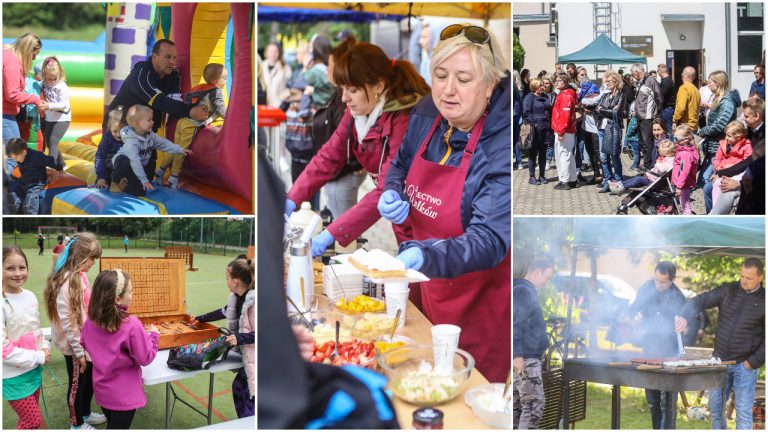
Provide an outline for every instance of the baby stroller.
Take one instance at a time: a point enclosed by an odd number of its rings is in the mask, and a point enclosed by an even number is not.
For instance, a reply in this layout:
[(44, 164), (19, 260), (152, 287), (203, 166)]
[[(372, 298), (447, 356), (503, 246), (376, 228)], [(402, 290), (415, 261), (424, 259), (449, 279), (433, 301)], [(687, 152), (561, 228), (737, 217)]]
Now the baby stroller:
[(671, 181), (671, 171), (668, 171), (655, 180), (649, 185), (643, 188), (631, 188), (627, 190), (627, 194), (621, 201), (613, 213), (616, 215), (627, 215), (630, 207), (636, 206), (641, 213), (645, 215), (670, 214), (680, 214), (678, 201), (675, 195), (675, 188)]

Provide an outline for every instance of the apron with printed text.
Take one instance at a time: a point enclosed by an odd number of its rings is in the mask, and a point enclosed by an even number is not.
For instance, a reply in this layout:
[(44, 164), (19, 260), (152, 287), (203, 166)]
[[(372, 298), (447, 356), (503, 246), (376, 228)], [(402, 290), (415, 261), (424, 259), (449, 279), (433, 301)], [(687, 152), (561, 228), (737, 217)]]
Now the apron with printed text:
[[(471, 272), (451, 279), (436, 278), (421, 284), (421, 293), (424, 312), (433, 324), (453, 324), (461, 327), (459, 347), (469, 352), (475, 359), (477, 369), (491, 382), (504, 382), (511, 364), (511, 268), (510, 252), (495, 268)], [(473, 128), (459, 166), (453, 167), (425, 160), (426, 149), (442, 118), (439, 114), (412, 161), (406, 180), (406, 193), (411, 206), (409, 215), (415, 240), (446, 239), (464, 234), (461, 219), (461, 208), (462, 194), (469, 166), (485, 123), (486, 117), (482, 117)]]

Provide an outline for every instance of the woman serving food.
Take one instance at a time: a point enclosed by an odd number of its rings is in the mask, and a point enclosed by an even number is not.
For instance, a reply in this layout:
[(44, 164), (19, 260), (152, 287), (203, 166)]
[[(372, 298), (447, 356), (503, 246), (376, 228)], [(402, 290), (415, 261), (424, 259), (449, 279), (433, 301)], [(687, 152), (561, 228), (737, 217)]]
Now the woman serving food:
[(511, 289), (510, 248), (511, 183), (510, 75), (500, 46), (493, 35), (482, 27), (457, 24), (444, 28), (432, 57), (432, 97), (423, 99), (411, 113), (406, 136), (389, 170), (378, 206), (381, 215), (395, 224), (410, 223), (414, 239), (401, 243), (398, 257), (407, 267), (420, 271), (433, 279), (420, 287), (425, 315), (435, 324), (448, 323), (462, 327), (459, 346), (475, 356), (478, 370), (491, 382), (503, 382), (510, 368), (510, 305)]

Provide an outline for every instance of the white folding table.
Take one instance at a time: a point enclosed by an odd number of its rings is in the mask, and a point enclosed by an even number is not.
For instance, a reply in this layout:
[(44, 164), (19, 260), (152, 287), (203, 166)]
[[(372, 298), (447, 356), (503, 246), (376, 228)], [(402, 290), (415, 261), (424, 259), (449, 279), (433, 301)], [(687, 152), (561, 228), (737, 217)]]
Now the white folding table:
[[(157, 355), (150, 365), (142, 367), (143, 385), (153, 385), (165, 383), (166, 387), (166, 402), (165, 429), (169, 429), (171, 413), (171, 395), (174, 397), (173, 406), (177, 400), (186, 405), (203, 416), (207, 418), (207, 424), (211, 426), (212, 414), (213, 393), (214, 375), (216, 372), (237, 369), (243, 366), (241, 356), (238, 352), (230, 351), (226, 360), (218, 364), (211, 366), (208, 370), (182, 371), (172, 369), (167, 366), (167, 362), (170, 350), (159, 350)], [(210, 373), (208, 403), (208, 410), (207, 415), (177, 395), (175, 391), (172, 387), (172, 381), (180, 380), (192, 377), (202, 373)]]

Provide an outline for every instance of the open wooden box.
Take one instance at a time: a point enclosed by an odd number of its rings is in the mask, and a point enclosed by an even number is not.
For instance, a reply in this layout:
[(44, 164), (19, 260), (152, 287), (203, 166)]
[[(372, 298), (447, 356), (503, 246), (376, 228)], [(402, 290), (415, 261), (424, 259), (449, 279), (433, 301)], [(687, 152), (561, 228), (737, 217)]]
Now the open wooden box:
[(100, 270), (120, 269), (129, 275), (133, 289), (132, 301), (128, 312), (138, 317), (144, 325), (155, 324), (160, 331), (159, 349), (166, 349), (193, 343), (199, 343), (219, 336), (218, 327), (207, 323), (198, 323), (195, 330), (184, 323), (191, 318), (186, 305), (185, 284), (185, 263), (184, 259), (164, 258), (146, 258), (102, 257), (100, 261)]

